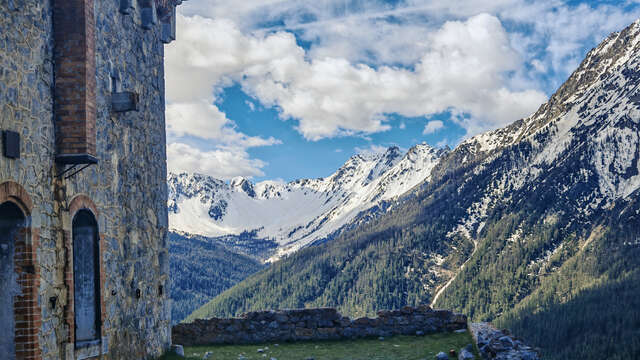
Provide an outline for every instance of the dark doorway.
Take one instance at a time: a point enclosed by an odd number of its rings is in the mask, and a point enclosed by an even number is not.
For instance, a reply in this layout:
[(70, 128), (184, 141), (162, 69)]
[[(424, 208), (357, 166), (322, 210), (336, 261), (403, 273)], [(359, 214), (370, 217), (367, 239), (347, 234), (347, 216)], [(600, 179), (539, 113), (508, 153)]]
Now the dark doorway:
[(14, 259), (15, 251), (15, 244), (18, 236), (22, 236), (26, 221), (25, 216), (18, 206), (10, 202), (6, 202), (0, 205), (0, 325), (0, 354), (4, 354), (6, 359), (12, 360), (15, 359), (15, 329), (14, 298), (22, 293), (18, 281), (18, 275), (15, 271), (15, 263)]
[(72, 227), (73, 240), (74, 294), (75, 332), (76, 347), (93, 344), (100, 339), (100, 292), (98, 227), (94, 216), (89, 210), (81, 210), (74, 216)]

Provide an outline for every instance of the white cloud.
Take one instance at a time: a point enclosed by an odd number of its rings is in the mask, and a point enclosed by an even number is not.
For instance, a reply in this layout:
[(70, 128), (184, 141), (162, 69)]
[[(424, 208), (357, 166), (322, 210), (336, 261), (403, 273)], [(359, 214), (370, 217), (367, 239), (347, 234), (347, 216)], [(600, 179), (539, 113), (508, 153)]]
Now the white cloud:
[[(237, 82), (262, 105), (278, 109), (282, 119), (291, 119), (300, 133), (309, 140), (348, 135), (364, 135), (391, 129), (385, 114), (395, 113), (406, 116), (427, 116), (447, 111), (455, 115), (453, 119), (471, 135), (505, 125), (534, 111), (547, 98), (540, 88), (549, 92), (563, 80), (582, 57), (585, 44), (596, 44), (608, 33), (621, 28), (639, 15), (637, 10), (627, 12), (613, 5), (571, 6), (559, 0), (533, 2), (521, 0), (474, 1), (406, 0), (392, 6), (381, 0), (247, 0), (240, 2), (221, 0), (192, 0), (182, 5), (178, 19), (180, 40), (167, 47), (166, 67), (169, 133), (205, 137), (221, 145), (241, 148), (274, 144), (277, 140), (246, 136), (238, 131), (231, 120), (214, 105), (216, 95), (226, 86)], [(287, 29), (295, 29), (300, 39), (310, 42), (311, 48), (306, 52)], [(501, 19), (515, 25), (511, 34), (503, 28)], [(178, 110), (207, 116), (189, 116), (177, 114)], [(266, 29), (271, 24), (285, 24)]]
[(554, 87), (563, 82), (569, 74), (575, 70), (585, 54), (584, 49), (597, 45), (610, 33), (621, 30), (640, 16), (640, 7), (630, 10), (624, 8), (624, 4), (613, 5), (604, 3), (594, 5), (585, 3), (574, 6), (567, 5), (564, 1), (553, 0), (528, 3), (521, 6), (513, 6), (502, 9), (499, 14), (501, 18), (521, 24), (525, 24), (532, 29), (527, 33), (514, 33), (510, 36), (513, 38), (512, 44), (517, 45), (522, 54), (530, 58), (534, 58), (542, 52), (542, 58), (531, 61), (535, 71), (539, 72), (543, 71), (555, 77)]
[(427, 123), (423, 131), (423, 135), (432, 134), (441, 129), (444, 128), (444, 124), (442, 121), (438, 120), (434, 120)]
[[(230, 178), (236, 176), (260, 176), (264, 175), (260, 169), (266, 165), (263, 161), (250, 158), (246, 150), (251, 147), (268, 146), (280, 144), (280, 140), (247, 135), (239, 131), (233, 121), (226, 116), (214, 103), (222, 87), (234, 82), (233, 75), (241, 72), (255, 62), (261, 62), (261, 57), (274, 58), (286, 53), (282, 48), (278, 54), (278, 38), (275, 37), (256, 46), (250, 43), (251, 39), (243, 36), (231, 21), (226, 20), (212, 21), (201, 18), (186, 18), (179, 16), (181, 40), (166, 48), (166, 74), (167, 104), (166, 117), (167, 131), (170, 138), (190, 136), (206, 140), (216, 150), (204, 152), (187, 144), (179, 143), (170, 144), (168, 148), (169, 167), (172, 171), (179, 170), (202, 172), (221, 178)], [(190, 26), (194, 22), (205, 25), (203, 27)], [(265, 55), (271, 51), (277, 51), (272, 55)], [(251, 54), (244, 49), (253, 49)]]
[(436, 143), (436, 147), (439, 148), (445, 148), (443, 147), (448, 146), (449, 141), (446, 139), (444, 139)]
[(255, 105), (252, 101), (246, 100), (245, 99), (245, 103), (249, 108), (252, 112), (256, 110), (256, 106)]
[(166, 116), (167, 131), (172, 135), (177, 137), (189, 135), (204, 139), (211, 140), (213, 144), (218, 144), (245, 148), (280, 144), (280, 141), (271, 137), (267, 139), (256, 137), (251, 137), (236, 131), (233, 127), (233, 123), (215, 106), (208, 103), (205, 99), (188, 103), (175, 103), (167, 105)]
[(249, 178), (255, 176), (264, 176), (262, 169), (267, 165), (263, 161), (255, 159), (251, 159), (247, 153), (238, 148), (218, 149), (210, 151), (203, 151), (197, 148), (181, 143), (172, 143), (167, 146), (168, 168), (170, 172), (178, 172), (199, 173), (209, 175), (219, 179), (228, 180), (237, 176), (243, 176)]
[[(467, 128), (479, 131), (506, 124), (532, 112), (546, 98), (542, 93), (535, 91), (509, 91), (502, 73), (515, 70), (521, 64), (518, 55), (510, 46), (507, 35), (498, 19), (485, 13), (463, 22), (457, 21), (448, 22), (426, 39), (429, 48), (412, 70), (389, 66), (372, 67), (364, 64), (354, 64), (343, 58), (309, 58), (290, 33), (280, 32), (267, 35), (243, 35), (239, 29), (227, 20), (214, 20), (197, 17), (179, 17), (179, 25), (186, 35), (167, 53), (170, 74), (173, 66), (191, 69), (181, 73), (190, 75), (167, 77), (168, 87), (175, 89), (169, 95), (170, 100), (186, 96), (189, 87), (204, 77), (198, 74), (203, 71), (213, 77), (208, 88), (213, 89), (233, 81), (242, 82), (244, 90), (253, 95), (264, 105), (277, 107), (283, 119), (294, 119), (297, 123), (297, 129), (306, 139), (315, 140), (329, 137), (380, 132), (391, 129), (384, 114), (395, 113), (406, 116), (421, 116), (435, 114), (451, 108), (474, 115)], [(177, 61), (180, 54), (191, 54), (189, 58)], [(203, 90), (207, 86), (195, 86)]]
[(367, 147), (355, 147), (354, 149), (356, 153), (369, 156), (372, 155), (381, 154), (385, 153), (388, 149), (387, 147), (374, 144), (372, 144)]

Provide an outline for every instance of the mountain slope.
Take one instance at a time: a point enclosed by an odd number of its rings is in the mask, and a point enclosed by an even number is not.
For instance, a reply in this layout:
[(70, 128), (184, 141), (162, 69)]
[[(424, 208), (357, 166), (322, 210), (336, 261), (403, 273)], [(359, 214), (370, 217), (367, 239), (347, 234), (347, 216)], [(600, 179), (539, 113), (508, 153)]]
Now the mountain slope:
[(173, 231), (214, 237), (236, 235), (246, 232), (254, 233), (255, 238), (278, 242), (279, 246), (274, 259), (295, 251), (313, 242), (333, 237), (337, 231), (356, 220), (358, 216), (370, 209), (377, 211), (385, 209), (385, 203), (401, 195), (423, 181), (428, 181), (431, 171), (439, 159), (447, 151), (434, 149), (426, 145), (417, 145), (404, 154), (396, 147), (391, 147), (383, 154), (361, 154), (353, 156), (335, 173), (326, 178), (299, 180), (286, 184), (269, 181), (254, 184), (243, 178), (235, 178), (228, 184), (223, 181), (200, 175), (169, 174), (169, 195), (170, 224)]
[(258, 259), (230, 250), (223, 243), (196, 236), (187, 236), (169, 232), (168, 236), (170, 249), (171, 292), (172, 306), (172, 319), (174, 323), (179, 322), (192, 312), (217, 295), (254, 273), (265, 267)]
[[(454, 279), (435, 304), (467, 313), (475, 320), (490, 320), (513, 328), (545, 348), (545, 358), (562, 359), (633, 358), (640, 356), (640, 313), (632, 302), (620, 303), (605, 290), (614, 290), (618, 296), (633, 297), (640, 277), (640, 203), (638, 199), (640, 184), (640, 26), (638, 22), (611, 36), (591, 52), (563, 86), (536, 113), (505, 128), (471, 138), (440, 158), (428, 181), (397, 202), (391, 203), (387, 212), (363, 226), (352, 228), (325, 245), (300, 251), (231, 288), (191, 315), (190, 319), (215, 315), (230, 315), (260, 308), (315, 306), (337, 306), (344, 314), (369, 314), (378, 309), (429, 302), (446, 281)], [(592, 310), (597, 303), (612, 306), (596, 314), (579, 311), (580, 307)]]

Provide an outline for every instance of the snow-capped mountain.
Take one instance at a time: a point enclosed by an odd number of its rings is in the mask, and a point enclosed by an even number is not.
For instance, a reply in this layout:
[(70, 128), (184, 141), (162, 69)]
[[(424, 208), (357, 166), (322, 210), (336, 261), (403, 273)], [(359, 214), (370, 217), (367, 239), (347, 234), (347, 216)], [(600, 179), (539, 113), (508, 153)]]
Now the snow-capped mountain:
[(450, 153), (449, 162), (463, 163), (473, 161), (478, 164), (474, 173), (478, 173), (509, 156), (514, 164), (501, 164), (502, 171), (495, 173), (493, 182), (483, 190), (484, 196), (467, 210), (468, 216), (459, 228), (463, 233), (482, 228), (488, 209), (516, 191), (527, 191), (533, 194), (549, 182), (552, 174), (556, 195), (565, 197), (584, 216), (608, 207), (617, 200), (626, 199), (640, 187), (640, 19), (623, 31), (612, 34), (597, 47), (590, 51), (579, 67), (548, 101), (529, 117), (515, 122), (507, 127), (476, 136), (465, 141)]
[(344, 313), (367, 314), (382, 308), (395, 308), (429, 302), (440, 308), (455, 309), (482, 321), (490, 321), (515, 330), (516, 334), (536, 340), (535, 346), (546, 347), (544, 359), (588, 359), (596, 347), (608, 358), (639, 358), (624, 353), (631, 345), (633, 325), (622, 325), (636, 313), (640, 279), (640, 20), (620, 32), (614, 33), (589, 53), (578, 69), (537, 112), (504, 128), (470, 138), (439, 158), (427, 181), (397, 202), (390, 202), (390, 209), (364, 226), (355, 226), (321, 247), (298, 252), (222, 294), (192, 314), (191, 318), (236, 314), (276, 306), (332, 306)]
[[(169, 174), (168, 180), (169, 192), (169, 223), (172, 231), (215, 237), (252, 232), (254, 237), (276, 241), (279, 245), (276, 257), (295, 251), (313, 242), (331, 237), (334, 233), (350, 223), (361, 213), (398, 197), (419, 184), (429, 180), (432, 169), (448, 150), (437, 150), (425, 144), (413, 146), (405, 155), (396, 147), (390, 147), (386, 152), (378, 154), (359, 154), (352, 157), (332, 175), (326, 178), (297, 180), (286, 184), (272, 181), (265, 181), (255, 184), (245, 178), (234, 178), (229, 183), (207, 176), (196, 174)], [(385, 206), (378, 206), (378, 212)]]

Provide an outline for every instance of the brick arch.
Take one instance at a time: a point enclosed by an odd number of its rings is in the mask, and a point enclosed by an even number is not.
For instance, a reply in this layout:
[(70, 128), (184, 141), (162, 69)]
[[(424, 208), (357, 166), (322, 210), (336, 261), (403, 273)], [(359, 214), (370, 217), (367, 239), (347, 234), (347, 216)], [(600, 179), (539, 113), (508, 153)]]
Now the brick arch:
[(27, 191), (19, 184), (13, 181), (6, 181), (0, 184), (0, 203), (11, 202), (15, 204), (22, 210), (26, 217), (30, 216), (32, 212), (33, 208), (33, 203)]
[(23, 213), (27, 222), (25, 228), (21, 230), (21, 235), (15, 242), (14, 264), (22, 294), (15, 297), (14, 302), (16, 359), (31, 359), (38, 360), (42, 358), (39, 343), (39, 334), (41, 326), (41, 308), (38, 302), (38, 291), (40, 284), (40, 271), (37, 261), (37, 251), (39, 240), (39, 229), (30, 227), (29, 219), (33, 210), (33, 202), (25, 189), (18, 183), (11, 181), (7, 181), (0, 184), (0, 204), (8, 202), (15, 204)]
[(75, 195), (69, 204), (69, 214), (71, 219), (73, 219), (78, 211), (84, 209), (90, 210), (93, 214), (97, 222), (99, 214), (97, 207), (91, 198), (83, 194)]
[(100, 213), (96, 204), (90, 197), (84, 194), (78, 194), (72, 198), (69, 203), (68, 210), (70, 222), (68, 226), (64, 228), (66, 253), (65, 276), (65, 283), (68, 293), (67, 300), (67, 304), (64, 309), (65, 321), (69, 327), (68, 342), (75, 343), (75, 319), (74, 286), (73, 243), (72, 225), (73, 221), (77, 213), (81, 210), (89, 210), (93, 215), (98, 225), (98, 231), (99, 273), (100, 290), (99, 295), (100, 301), (101, 333), (104, 334), (104, 327), (106, 310), (105, 297), (105, 276), (103, 256), (105, 247), (104, 240), (99, 224), (99, 217)]

